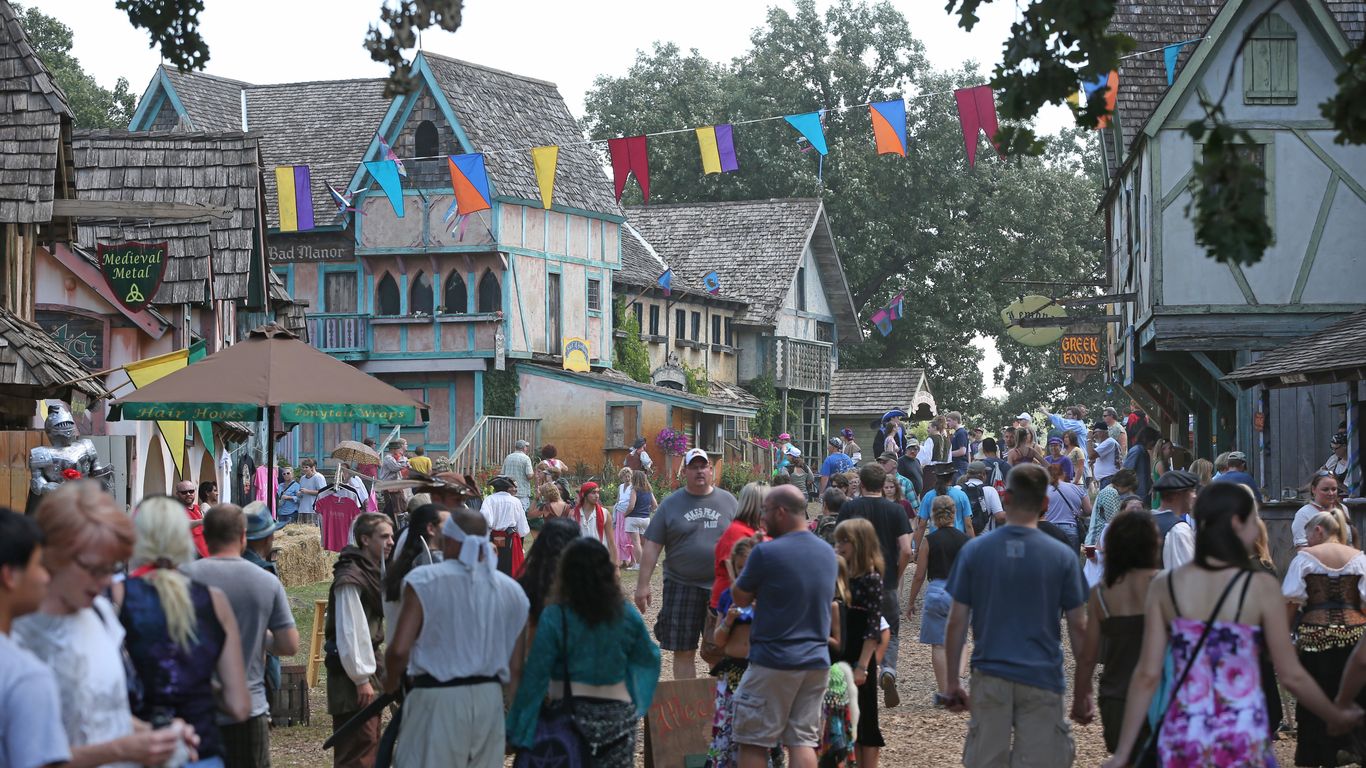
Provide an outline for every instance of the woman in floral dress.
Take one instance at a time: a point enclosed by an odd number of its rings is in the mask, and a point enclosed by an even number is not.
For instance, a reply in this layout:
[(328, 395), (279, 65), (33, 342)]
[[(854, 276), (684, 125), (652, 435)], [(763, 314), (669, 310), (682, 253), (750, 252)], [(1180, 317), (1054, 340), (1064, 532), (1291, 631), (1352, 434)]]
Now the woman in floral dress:
[[(1288, 621), (1280, 588), (1273, 577), (1252, 567), (1250, 555), (1259, 532), (1255, 498), (1245, 486), (1227, 483), (1210, 485), (1197, 498), (1194, 515), (1200, 523), (1193, 562), (1155, 577), (1147, 598), (1144, 638), (1139, 664), (1131, 680), (1119, 744), (1106, 768), (1128, 766), (1146, 750), (1136, 741), (1160, 679), (1167, 649), (1171, 649), (1174, 688), (1189, 667), (1185, 681), (1170, 695), (1174, 700), (1162, 712), (1156, 745), (1158, 764), (1175, 768), (1205, 768), (1274, 766), (1258, 657), (1259, 641), (1264, 638), (1280, 681), (1306, 707), (1324, 720), (1329, 732), (1340, 733), (1359, 723), (1363, 713), (1357, 705), (1335, 706), (1301, 665), (1289, 640)], [(1197, 648), (1211, 614), (1214, 620), (1203, 645)]]

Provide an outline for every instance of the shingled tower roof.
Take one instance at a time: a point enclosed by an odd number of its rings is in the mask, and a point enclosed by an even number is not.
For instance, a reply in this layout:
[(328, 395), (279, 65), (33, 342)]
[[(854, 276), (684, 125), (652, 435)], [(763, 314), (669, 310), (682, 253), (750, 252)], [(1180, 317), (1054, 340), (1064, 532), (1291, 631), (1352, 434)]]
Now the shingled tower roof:
[(0, 153), (4, 158), (0, 176), (0, 221), (23, 223), (47, 222), (51, 220), (63, 126), (69, 129), (73, 115), (65, 96), (37, 55), (12, 6), (5, 0), (0, 0)]

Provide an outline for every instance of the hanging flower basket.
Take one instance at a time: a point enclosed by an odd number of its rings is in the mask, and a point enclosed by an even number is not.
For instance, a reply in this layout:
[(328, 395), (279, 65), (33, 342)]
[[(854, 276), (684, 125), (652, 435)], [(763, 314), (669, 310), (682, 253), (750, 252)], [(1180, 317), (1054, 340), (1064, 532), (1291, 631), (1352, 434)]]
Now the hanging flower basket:
[(665, 428), (659, 432), (656, 438), (656, 445), (667, 454), (676, 455), (685, 453), (688, 448), (688, 439), (686, 433), (674, 430), (670, 428)]

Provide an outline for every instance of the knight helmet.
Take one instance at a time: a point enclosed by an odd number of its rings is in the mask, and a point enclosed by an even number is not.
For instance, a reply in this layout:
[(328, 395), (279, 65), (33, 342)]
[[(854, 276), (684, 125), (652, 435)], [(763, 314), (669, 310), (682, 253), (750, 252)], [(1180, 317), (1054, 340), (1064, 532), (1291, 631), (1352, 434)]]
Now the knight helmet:
[(54, 444), (58, 444), (59, 440), (63, 443), (69, 443), (77, 437), (77, 428), (73, 416), (68, 408), (64, 404), (58, 403), (49, 406), (48, 415), (45, 422), (45, 430)]

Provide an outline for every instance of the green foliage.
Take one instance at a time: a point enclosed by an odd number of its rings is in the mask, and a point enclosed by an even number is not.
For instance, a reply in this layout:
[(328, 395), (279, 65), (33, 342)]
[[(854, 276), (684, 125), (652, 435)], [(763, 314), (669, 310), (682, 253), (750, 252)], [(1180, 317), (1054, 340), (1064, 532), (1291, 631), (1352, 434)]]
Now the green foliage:
[(514, 368), (503, 371), (491, 370), (483, 372), (483, 403), (484, 415), (493, 416), (515, 416), (517, 399), (520, 388), (519, 379)]
[(160, 47), (162, 58), (182, 71), (193, 69), (203, 69), (209, 58), (209, 49), (198, 29), (199, 21), (198, 15), (204, 10), (203, 0), (118, 0), (115, 4), (117, 9), (126, 12), (133, 26), (147, 30), (152, 38), (149, 47)]
[(1214, 121), (1211, 127), (1203, 121), (1192, 122), (1185, 131), (1198, 143), (1203, 139), (1202, 156), (1195, 161), (1191, 187), (1192, 198), (1186, 207), (1186, 215), (1193, 218), (1196, 242), (1218, 261), (1249, 265), (1258, 263), (1275, 237), (1266, 219), (1266, 181), (1263, 168), (1240, 149), (1255, 143), (1248, 132), (1221, 122), (1222, 108), (1201, 102)]
[(70, 54), (74, 38), (72, 30), (56, 18), (47, 15), (35, 8), (24, 9), (16, 4), (15, 11), (19, 15), (36, 53), (63, 91), (74, 114), (74, 125), (80, 128), (127, 128), (135, 109), (135, 96), (130, 92), (127, 78), (118, 78), (114, 91), (105, 89), (83, 70), (78, 60)]
[(752, 380), (745, 388), (762, 403), (755, 416), (750, 421), (750, 435), (767, 439), (777, 435), (781, 420), (781, 403), (771, 375), (765, 374)]
[(419, 33), (428, 28), (435, 27), (454, 33), (462, 23), (462, 0), (398, 0), (392, 4), (385, 2), (381, 5), (380, 20), (390, 31), (386, 34), (373, 24), (366, 34), (365, 46), (374, 61), (384, 63), (391, 69), (385, 88), (385, 98), (411, 92), (418, 82), (410, 73), (409, 66), (403, 55), (404, 50), (416, 47)]
[(719, 486), (737, 496), (745, 484), (757, 479), (752, 463), (736, 460), (730, 460), (723, 463)]
[(1321, 105), (1321, 112), (1339, 130), (1335, 140), (1337, 144), (1366, 144), (1366, 39), (1362, 44), (1348, 53), (1344, 62), (1344, 67), (1335, 80), (1339, 91)]
[(692, 367), (680, 361), (679, 366), (684, 372), (686, 381), (685, 388), (689, 393), (705, 397), (709, 395), (709, 385), (706, 370), (701, 367)]
[(625, 336), (614, 340), (613, 367), (629, 376), (636, 381), (649, 384), (651, 380), (651, 372), (649, 352), (640, 335), (639, 321), (633, 312), (626, 311), (624, 299), (616, 299), (617, 308), (616, 316), (622, 318), (617, 327)]
[[(975, 69), (931, 72), (907, 21), (891, 3), (840, 0), (821, 13), (810, 0), (800, 0), (793, 10), (771, 8), (766, 25), (753, 32), (751, 49), (731, 63), (718, 63), (666, 43), (641, 54), (622, 77), (600, 76), (586, 98), (587, 120), (593, 136), (624, 135), (764, 117), (824, 107), (830, 108), (822, 184), (814, 157), (798, 151), (792, 130), (780, 121), (753, 123), (736, 132), (746, 158), (736, 173), (702, 176), (695, 138), (688, 133), (651, 138), (652, 202), (697, 202), (819, 195), (824, 201), (856, 309), (862, 319), (903, 289), (912, 321), (899, 323), (886, 339), (867, 325), (868, 340), (841, 350), (841, 367), (922, 367), (940, 404), (969, 412), (982, 410), (980, 352), (969, 343), (977, 332), (995, 333), (1023, 359), (1034, 353), (1005, 338), (998, 312), (1020, 292), (1002, 280), (1071, 277), (1083, 282), (1102, 278), (1103, 225), (1095, 211), (1102, 176), (1094, 131), (1074, 131), (1046, 143), (1043, 156), (995, 163), (984, 157), (971, 172), (965, 167), (961, 129), (951, 94), (906, 103), (913, 139), (909, 158), (874, 154), (865, 109), (833, 110), (916, 93), (943, 93), (982, 81)], [(755, 436), (772, 437), (782, 429), (779, 399), (773, 396), (750, 426)]]

